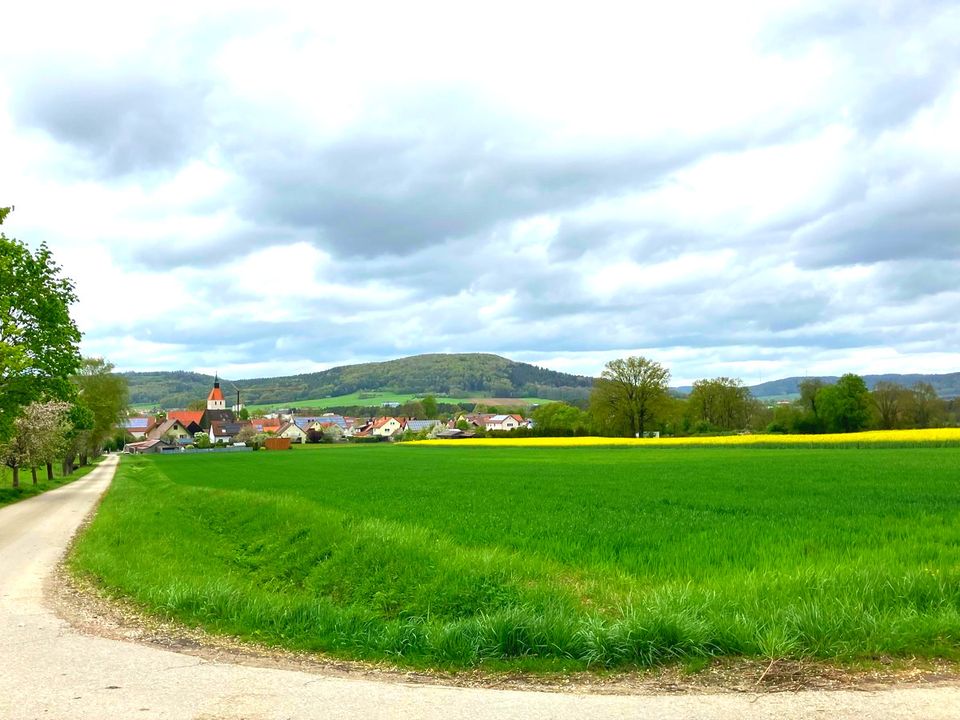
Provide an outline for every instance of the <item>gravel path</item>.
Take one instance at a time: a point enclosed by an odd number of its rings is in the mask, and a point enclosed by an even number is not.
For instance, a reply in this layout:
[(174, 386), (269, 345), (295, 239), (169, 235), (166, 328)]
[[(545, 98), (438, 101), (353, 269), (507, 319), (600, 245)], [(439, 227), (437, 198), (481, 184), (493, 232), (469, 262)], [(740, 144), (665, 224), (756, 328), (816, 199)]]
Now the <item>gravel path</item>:
[(117, 460), (111, 457), (84, 479), (0, 510), (0, 718), (88, 718), (117, 720), (131, 718), (465, 718), (486, 717), (535, 719), (540, 718), (818, 718), (923, 718), (927, 720), (960, 718), (960, 688), (954, 685), (894, 688), (875, 691), (848, 690), (750, 694), (606, 695), (451, 687), (240, 665), (82, 633), (60, 618), (45, 601), (44, 589), (73, 534), (110, 483)]

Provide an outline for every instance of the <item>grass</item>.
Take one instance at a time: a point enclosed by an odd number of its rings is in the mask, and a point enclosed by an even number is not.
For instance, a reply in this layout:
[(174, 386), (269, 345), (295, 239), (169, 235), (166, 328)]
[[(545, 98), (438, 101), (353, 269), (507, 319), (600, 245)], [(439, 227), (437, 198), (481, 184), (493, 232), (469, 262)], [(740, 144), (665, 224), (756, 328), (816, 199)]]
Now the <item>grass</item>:
[(274, 645), (418, 667), (567, 670), (595, 667), (641, 667), (676, 661), (692, 667), (713, 656), (816, 658), (853, 662), (881, 655), (960, 658), (960, 448), (811, 449), (707, 448), (668, 449), (427, 446), (321, 446), (312, 452), (125, 458), (99, 513), (70, 558), (73, 569), (154, 612), (193, 625)]
[(0, 466), (0, 507), (26, 499), (69, 483), (81, 478), (91, 471), (102, 458), (98, 458), (92, 461), (90, 465), (78, 468), (71, 475), (64, 477), (62, 473), (62, 465), (58, 462), (53, 465), (54, 479), (49, 482), (46, 478), (46, 467), (38, 468), (38, 483), (34, 486), (29, 469), (21, 469), (20, 476), (20, 488), (11, 488), (12, 478), (12, 470), (5, 466)]

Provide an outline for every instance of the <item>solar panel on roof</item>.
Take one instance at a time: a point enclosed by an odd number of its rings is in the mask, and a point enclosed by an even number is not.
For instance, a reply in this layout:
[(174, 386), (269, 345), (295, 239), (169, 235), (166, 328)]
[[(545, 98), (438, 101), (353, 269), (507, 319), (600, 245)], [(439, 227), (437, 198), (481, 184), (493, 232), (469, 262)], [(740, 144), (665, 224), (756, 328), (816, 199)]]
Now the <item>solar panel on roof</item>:
[(149, 424), (149, 420), (146, 418), (131, 418), (126, 421), (125, 426), (128, 428), (135, 429), (146, 428)]

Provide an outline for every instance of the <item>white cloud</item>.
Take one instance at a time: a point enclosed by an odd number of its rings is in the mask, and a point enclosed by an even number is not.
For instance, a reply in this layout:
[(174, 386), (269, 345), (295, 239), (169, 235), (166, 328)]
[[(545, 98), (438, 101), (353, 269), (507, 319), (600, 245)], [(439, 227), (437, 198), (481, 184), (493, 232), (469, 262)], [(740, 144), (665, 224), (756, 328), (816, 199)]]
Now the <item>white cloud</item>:
[(895, 2), (874, 10), (859, 3), (594, 3), (587, 7), (490, 2), (481, 9), (435, 2), (318, 5), (208, 2), (74, 6), (40, 2), (16, 5), (4, 14), (11, 32), (0, 47), (0, 201), (18, 205), (4, 230), (33, 244), (47, 241), (77, 286), (85, 352), (105, 355), (123, 368), (216, 369), (235, 377), (278, 374), (417, 352), (490, 350), (564, 370), (596, 374), (610, 358), (638, 351), (666, 362), (680, 383), (713, 374), (739, 375), (749, 382), (787, 374), (957, 369), (960, 364), (960, 301), (947, 270), (959, 262), (960, 120), (960, 10)]

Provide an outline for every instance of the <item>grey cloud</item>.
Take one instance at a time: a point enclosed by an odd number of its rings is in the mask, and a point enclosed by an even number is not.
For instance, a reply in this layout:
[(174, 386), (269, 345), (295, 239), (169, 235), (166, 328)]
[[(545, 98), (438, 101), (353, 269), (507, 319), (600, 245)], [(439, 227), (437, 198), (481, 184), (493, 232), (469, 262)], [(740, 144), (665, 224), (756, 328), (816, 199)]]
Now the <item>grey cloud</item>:
[[(117, 253), (123, 256), (127, 262), (135, 265), (147, 264), (154, 270), (166, 271), (188, 268), (215, 270), (240, 257), (244, 256), (253, 251), (290, 244), (299, 238), (288, 229), (263, 226), (242, 231), (210, 236), (197, 240), (174, 239), (160, 246), (137, 244), (122, 249)], [(251, 278), (237, 278), (236, 280), (245, 284), (255, 279)], [(235, 299), (241, 299), (250, 295), (241, 290)]]
[(401, 255), (453, 239), (477, 235), (501, 223), (534, 214), (573, 206), (610, 194), (646, 186), (681, 160), (657, 157), (647, 152), (624, 153), (618, 157), (581, 156), (577, 157), (486, 156), (475, 147), (431, 147), (427, 140), (389, 141), (373, 138), (343, 142), (306, 156), (294, 146), (282, 153), (287, 160), (275, 164), (273, 155), (247, 167), (244, 173), (251, 182), (248, 209), (275, 222), (316, 229), (318, 240), (339, 255), (367, 257), (385, 254)]
[(16, 119), (24, 125), (40, 129), (59, 141), (77, 147), (89, 157), (99, 175), (108, 177), (176, 168), (204, 147), (206, 141), (203, 117), (204, 88), (201, 84), (177, 85), (158, 78), (133, 72), (108, 75), (58, 66), (25, 78), (15, 89), (12, 105)]
[(764, 52), (778, 54), (798, 54), (811, 51), (814, 46), (827, 44), (847, 62), (836, 68), (831, 83), (835, 85), (835, 104), (822, 110), (819, 123), (841, 122), (854, 124), (863, 135), (876, 135), (904, 123), (935, 101), (954, 79), (960, 51), (956, 38), (960, 31), (960, 16), (956, 12), (956, 3), (947, 0), (926, 2), (905, 0), (881, 5), (857, 2), (809, 3), (765, 31), (760, 37), (759, 46)]
[(890, 187), (864, 200), (850, 205), (794, 233), (794, 240), (797, 262), (804, 267), (814, 268), (905, 259), (960, 260), (960, 206), (956, 200), (960, 195), (960, 177), (938, 177), (926, 176), (908, 188)]
[[(902, 260), (897, 262), (887, 263), (880, 269), (877, 282), (885, 297), (892, 301), (903, 303), (912, 302), (925, 297), (960, 291), (960, 261), (924, 260)], [(954, 308), (949, 311), (954, 315), (960, 308)]]

